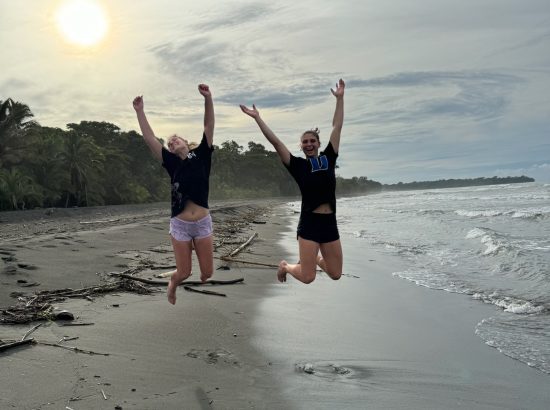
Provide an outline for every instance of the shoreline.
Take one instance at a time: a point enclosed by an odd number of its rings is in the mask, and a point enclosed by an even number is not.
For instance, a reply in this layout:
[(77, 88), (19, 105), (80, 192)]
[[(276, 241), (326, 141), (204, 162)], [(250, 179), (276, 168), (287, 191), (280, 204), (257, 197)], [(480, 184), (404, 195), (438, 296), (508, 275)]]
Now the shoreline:
[[(270, 286), (270, 291), (261, 305), (256, 326), (264, 341), (260, 349), (276, 364), (281, 377), (281, 390), (291, 403), (293, 409), (311, 409), (330, 410), (335, 408), (442, 409), (546, 409), (550, 400), (548, 389), (549, 375), (520, 361), (507, 356), (485, 342), (475, 331), (479, 323), (498, 312), (498, 308), (462, 294), (436, 290), (417, 285), (391, 274), (404, 268), (405, 261), (365, 245), (364, 241), (347, 235), (342, 238), (344, 254), (344, 276), (336, 283), (322, 274), (309, 286), (302, 286), (295, 281), (287, 281), (285, 288)], [(294, 232), (287, 232), (280, 243), (286, 244), (285, 253), (295, 256), (296, 250), (293, 246)]]
[[(117, 405), (126, 408), (291, 408), (279, 394), (269, 361), (251, 346), (252, 322), (259, 303), (266, 295), (267, 284), (276, 282), (275, 269), (266, 267), (215, 260), (215, 267), (230, 265), (228, 270), (215, 270), (213, 279), (226, 280), (244, 277), (244, 284), (215, 287), (228, 296), (222, 297), (186, 292), (180, 285), (176, 305), (172, 306), (166, 301), (165, 287), (149, 296), (118, 292), (88, 299), (69, 299), (57, 305), (75, 314), (78, 322), (88, 322), (94, 325), (65, 327), (56, 322), (46, 322), (31, 335), (36, 341), (54, 343), (66, 337), (79, 339), (62, 343), (98, 354), (85, 354), (45, 345), (22, 346), (0, 353), (3, 370), (0, 381), (7, 393), (0, 400), (0, 407), (8, 408), (113, 408)], [(3, 238), (0, 248), (15, 260), (6, 263), (36, 267), (30, 271), (18, 266), (15, 272), (1, 274), (0, 306), (5, 307), (17, 301), (7, 295), (15, 288), (26, 292), (90, 285), (100, 282), (97, 273), (123, 270), (146, 262), (168, 267), (173, 258), (167, 231), (169, 211), (164, 204), (139, 206), (139, 212), (128, 212), (127, 208), (102, 207), (59, 220), (40, 217), (34, 220), (44, 222), (20, 230), (7, 241)], [(283, 250), (275, 243), (284, 221), (272, 211), (282, 200), (262, 201), (213, 201), (211, 208), (216, 238), (222, 229), (233, 239), (243, 242), (253, 231), (258, 233), (256, 239), (239, 255), (239, 259), (261, 263), (277, 261)], [(0, 340), (19, 340), (35, 323), (23, 325), (0, 325)], [(20, 289), (15, 279), (42, 282), (40, 286)], [(220, 244), (215, 257), (237, 247), (235, 243)], [(251, 222), (245, 222), (246, 212), (263, 211)], [(148, 269), (138, 275), (152, 278), (157, 271)], [(195, 256), (192, 280), (198, 277)], [(7, 231), (14, 232), (12, 227), (2, 224)], [(105, 216), (113, 221), (105, 223)]]

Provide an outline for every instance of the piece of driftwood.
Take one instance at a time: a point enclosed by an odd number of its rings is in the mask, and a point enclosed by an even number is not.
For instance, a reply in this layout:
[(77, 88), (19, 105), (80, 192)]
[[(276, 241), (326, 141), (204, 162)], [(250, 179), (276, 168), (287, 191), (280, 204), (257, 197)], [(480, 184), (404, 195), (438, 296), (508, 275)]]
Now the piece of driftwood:
[(89, 224), (104, 223), (108, 223), (117, 222), (121, 219), (117, 218), (115, 219), (102, 220), (88, 221), (81, 221), (78, 223), (83, 224)]
[[(199, 281), (185, 281), (180, 283), (179, 286), (192, 286), (215, 285), (229, 285), (243, 282), (245, 278), (237, 278), (239, 279), (227, 280), (209, 280), (205, 282)], [(154, 280), (137, 277), (128, 275), (121, 273), (119, 274), (115, 273), (111, 273), (111, 275), (152, 285), (158, 285), (167, 286), (169, 282), (165, 281)]]
[(157, 274), (153, 275), (158, 278), (165, 278), (170, 277), (178, 270), (171, 270), (169, 271), (164, 272)]
[(237, 248), (228, 254), (227, 256), (232, 257), (240, 252), (251, 243), (254, 238), (258, 235), (257, 232), (253, 232), (255, 233), (246, 241)]
[(183, 288), (188, 291), (193, 292), (211, 295), (226, 297), (228, 295), (221, 293), (212, 291), (196, 289), (190, 286), (185, 286), (184, 284)]
[(0, 345), (0, 352), (8, 350), (8, 349), (23, 345), (31, 344), (35, 342), (33, 338), (28, 338), (30, 339), (27, 339), (10, 343), (7, 343)]
[(35, 326), (25, 333), (21, 340), (22, 341), (23, 341), (32, 333), (42, 325), (42, 323), (36, 325)]
[(260, 266), (263, 266), (271, 268), (278, 268), (278, 265), (265, 263), (259, 262), (249, 261), (241, 259), (237, 259), (227, 256), (223, 256), (219, 259), (221, 259), (228, 262), (234, 262), (248, 264)]

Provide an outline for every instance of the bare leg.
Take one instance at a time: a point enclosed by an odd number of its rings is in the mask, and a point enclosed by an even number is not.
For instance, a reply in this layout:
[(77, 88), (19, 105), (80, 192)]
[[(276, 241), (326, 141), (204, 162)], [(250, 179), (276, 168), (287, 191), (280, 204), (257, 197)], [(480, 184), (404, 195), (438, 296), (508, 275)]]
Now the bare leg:
[(192, 261), (192, 253), (191, 241), (178, 241), (171, 237), (177, 268), (173, 275), (172, 275), (168, 285), (167, 296), (169, 303), (174, 304), (176, 303), (176, 291), (179, 284), (191, 275)]
[(314, 281), (316, 276), (316, 267), (317, 257), (319, 250), (319, 244), (313, 241), (307, 240), (299, 237), (298, 241), (299, 243), (300, 263), (296, 264), (289, 264), (284, 260), (279, 264), (279, 268), (277, 272), (278, 281), (282, 282), (286, 281), (286, 273), (291, 274), (296, 279), (304, 283), (308, 284)]
[(199, 263), (201, 274), (200, 278), (202, 282), (206, 281), (212, 276), (214, 268), (213, 267), (213, 237), (211, 234), (210, 236), (203, 238), (193, 240), (195, 250)]
[(317, 263), (327, 274), (331, 279), (336, 280), (340, 279), (342, 272), (343, 260), (343, 256), (341, 244), (340, 240), (330, 242), (321, 244), (320, 245), (321, 256), (317, 256)]

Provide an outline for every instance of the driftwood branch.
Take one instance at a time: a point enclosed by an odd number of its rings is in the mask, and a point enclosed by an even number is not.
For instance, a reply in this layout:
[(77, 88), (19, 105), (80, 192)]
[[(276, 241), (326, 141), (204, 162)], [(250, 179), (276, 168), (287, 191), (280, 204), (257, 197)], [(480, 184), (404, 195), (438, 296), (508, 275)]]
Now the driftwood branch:
[(231, 257), (227, 256), (223, 256), (219, 259), (229, 262), (233, 262), (249, 264), (253, 265), (262, 266), (273, 268), (278, 268), (278, 265), (265, 263), (249, 261), (240, 259), (235, 259)]
[(242, 244), (237, 248), (228, 254), (229, 257), (232, 257), (240, 252), (251, 243), (254, 238), (258, 235), (257, 232), (254, 232), (254, 233), (247, 241)]
[[(226, 280), (209, 280), (205, 282), (197, 281), (185, 281), (180, 283), (179, 286), (192, 286), (215, 285), (229, 285), (243, 282), (245, 278), (238, 278), (240, 279)], [(128, 275), (121, 273), (111, 273), (111, 275), (152, 285), (158, 285), (167, 286), (169, 282), (165, 281), (147, 279)]]
[(35, 343), (34, 339), (32, 338), (28, 339), (27, 339), (10, 343), (7, 343), (0, 345), (0, 352), (5, 351), (11, 348), (23, 345), (31, 344)]
[(211, 295), (226, 297), (227, 295), (222, 293), (211, 291), (206, 290), (202, 290), (196, 289), (190, 286), (183, 286), (184, 289), (188, 291), (193, 292)]
[(22, 341), (23, 341), (32, 333), (43, 324), (41, 323), (36, 325), (35, 326), (25, 333), (21, 340)]

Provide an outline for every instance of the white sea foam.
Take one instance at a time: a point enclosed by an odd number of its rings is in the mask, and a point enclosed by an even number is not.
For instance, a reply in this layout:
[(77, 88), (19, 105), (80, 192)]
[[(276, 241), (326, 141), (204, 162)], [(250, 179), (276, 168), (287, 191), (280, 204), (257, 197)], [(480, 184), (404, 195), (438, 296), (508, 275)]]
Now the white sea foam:
[(491, 217), (500, 216), (504, 214), (503, 211), (495, 210), (456, 210), (455, 213), (460, 216), (471, 217), (475, 218), (476, 217)]
[(533, 314), (543, 312), (546, 308), (542, 305), (536, 305), (531, 302), (502, 295), (496, 291), (489, 294), (477, 292), (479, 293), (473, 293), (472, 298), (490, 304), (492, 304), (501, 308), (506, 312), (520, 315), (525, 314)]
[(467, 239), (473, 239), (484, 236), (486, 232), (483, 228), (477, 228), (477, 227), (470, 230), (465, 237)]

